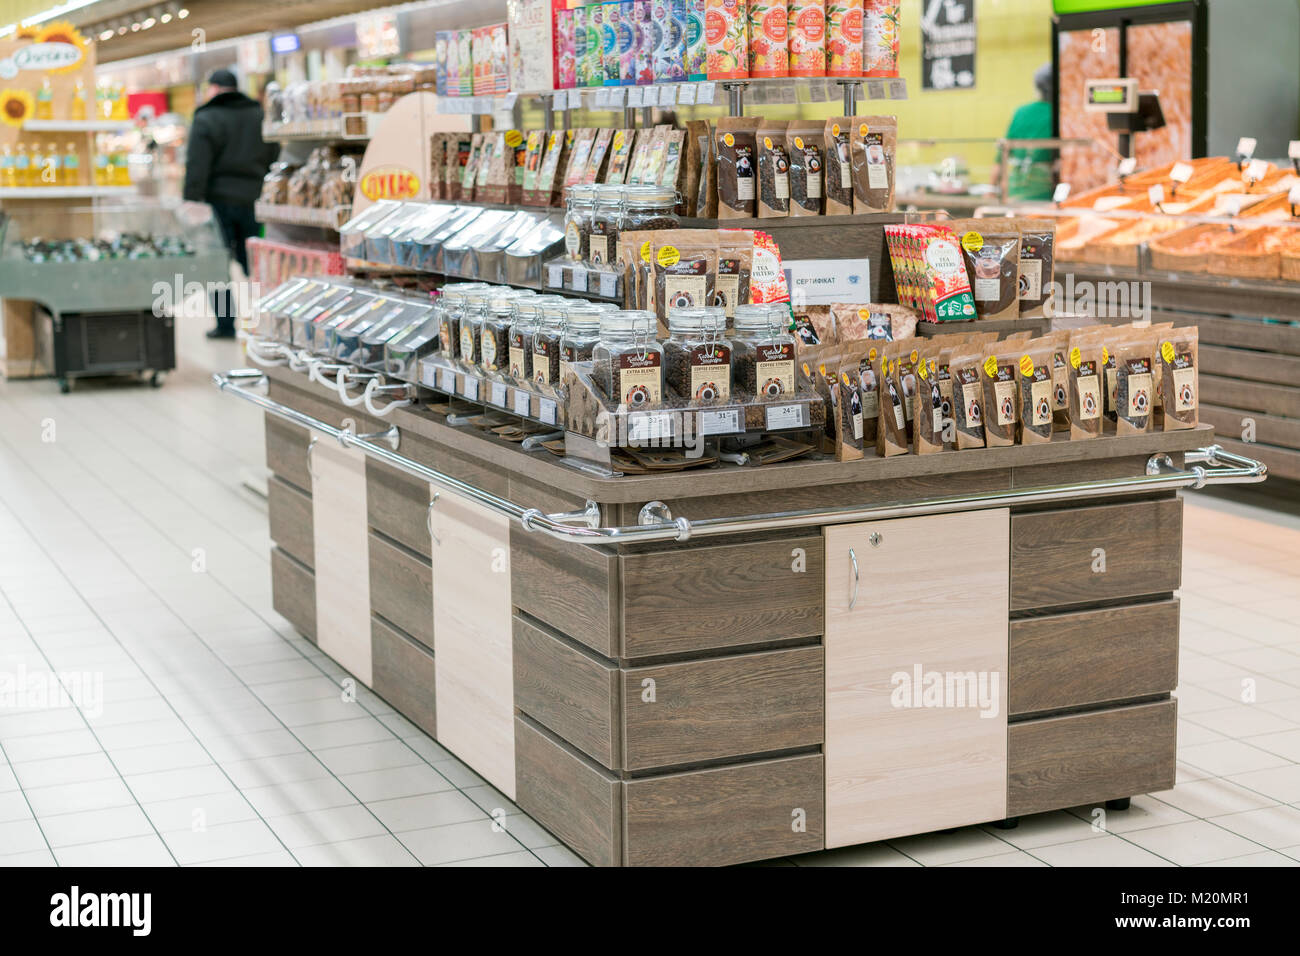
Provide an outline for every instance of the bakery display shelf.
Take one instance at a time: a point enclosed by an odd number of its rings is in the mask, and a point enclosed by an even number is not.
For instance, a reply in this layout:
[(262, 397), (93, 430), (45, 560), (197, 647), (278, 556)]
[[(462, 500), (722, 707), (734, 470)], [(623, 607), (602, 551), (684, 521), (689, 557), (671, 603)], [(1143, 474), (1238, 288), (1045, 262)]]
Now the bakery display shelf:
[(351, 204), (345, 204), (329, 207), (310, 207), (271, 203), (259, 201), (255, 203), (256, 216), (259, 222), (314, 227), (336, 231), (345, 222), (351, 217)]

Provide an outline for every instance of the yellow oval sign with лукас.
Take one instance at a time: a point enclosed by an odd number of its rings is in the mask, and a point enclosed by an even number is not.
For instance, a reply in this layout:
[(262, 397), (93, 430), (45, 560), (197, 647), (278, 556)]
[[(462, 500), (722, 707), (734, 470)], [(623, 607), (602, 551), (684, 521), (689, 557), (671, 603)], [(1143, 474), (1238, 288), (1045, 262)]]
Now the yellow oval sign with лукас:
[(392, 200), (411, 199), (418, 197), (421, 185), (419, 177), (411, 170), (395, 166), (383, 166), (367, 172), (362, 176), (359, 186), (361, 193), (368, 199), (374, 201), (388, 199)]

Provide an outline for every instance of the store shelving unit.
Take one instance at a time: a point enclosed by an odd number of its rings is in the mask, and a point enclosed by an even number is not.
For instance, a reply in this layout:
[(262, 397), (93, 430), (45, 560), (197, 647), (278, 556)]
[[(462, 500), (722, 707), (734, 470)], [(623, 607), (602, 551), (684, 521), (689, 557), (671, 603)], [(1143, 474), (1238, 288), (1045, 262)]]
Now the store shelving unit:
[(259, 201), (254, 205), (258, 222), (313, 227), (330, 230), (336, 230), (351, 217), (351, 204), (328, 207), (309, 207), (267, 203)]
[(36, 187), (0, 187), (0, 199), (25, 200), (74, 199), (92, 199), (122, 197), (134, 194), (135, 186), (38, 186)]
[(77, 120), (34, 120), (26, 120), (22, 126), (23, 130), (30, 132), (67, 133), (119, 133), (131, 129), (134, 124), (129, 120), (107, 120), (99, 119)]

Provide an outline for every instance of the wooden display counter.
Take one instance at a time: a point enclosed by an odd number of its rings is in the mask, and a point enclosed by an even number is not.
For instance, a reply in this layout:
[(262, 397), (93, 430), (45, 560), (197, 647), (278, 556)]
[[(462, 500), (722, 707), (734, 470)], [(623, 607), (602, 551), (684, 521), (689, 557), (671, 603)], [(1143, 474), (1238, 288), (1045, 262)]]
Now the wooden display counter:
[[(588, 861), (599, 865), (716, 865), (758, 860), (1008, 818), (1169, 788), (1174, 784), (1182, 506), (1176, 490), (1197, 480), (1183, 468), (1185, 454), (1208, 443), (1211, 428), (847, 463), (801, 462), (641, 477), (596, 478), (416, 407), (395, 409), (383, 422), (343, 405), (335, 392), (283, 367), (269, 369), (269, 404), (233, 379), (218, 384), (269, 409), (266, 424), (274, 606), (305, 635)], [(652, 524), (653, 540), (634, 540), (639, 517), (650, 502), (663, 502), (679, 524)], [(395, 426), (400, 457), (446, 477), (438, 484), (382, 460)], [(336, 440), (348, 419), (359, 440)]]

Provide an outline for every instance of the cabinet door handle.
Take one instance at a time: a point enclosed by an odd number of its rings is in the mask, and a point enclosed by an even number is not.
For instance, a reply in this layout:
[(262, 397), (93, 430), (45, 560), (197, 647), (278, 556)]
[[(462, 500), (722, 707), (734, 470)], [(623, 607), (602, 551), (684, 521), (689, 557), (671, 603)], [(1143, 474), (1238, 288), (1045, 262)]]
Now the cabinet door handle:
[(435, 534), (432, 525), (432, 516), (433, 508), (440, 496), (438, 493), (434, 493), (426, 511), (426, 526), (433, 544), (440, 546), (440, 541)]
[(859, 578), (859, 569), (854, 548), (849, 548), (849, 555), (852, 563), (853, 577), (853, 584), (851, 598), (850, 602), (848, 606), (849, 610), (853, 610), (856, 604), (858, 594)]

